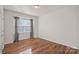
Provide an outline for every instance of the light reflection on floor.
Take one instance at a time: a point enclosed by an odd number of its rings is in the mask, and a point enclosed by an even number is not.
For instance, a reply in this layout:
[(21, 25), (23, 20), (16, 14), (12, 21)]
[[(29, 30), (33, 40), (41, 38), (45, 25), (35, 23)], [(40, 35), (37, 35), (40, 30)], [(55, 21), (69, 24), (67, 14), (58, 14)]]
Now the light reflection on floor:
[(32, 48), (27, 48), (27, 49), (19, 53), (20, 54), (32, 54)]

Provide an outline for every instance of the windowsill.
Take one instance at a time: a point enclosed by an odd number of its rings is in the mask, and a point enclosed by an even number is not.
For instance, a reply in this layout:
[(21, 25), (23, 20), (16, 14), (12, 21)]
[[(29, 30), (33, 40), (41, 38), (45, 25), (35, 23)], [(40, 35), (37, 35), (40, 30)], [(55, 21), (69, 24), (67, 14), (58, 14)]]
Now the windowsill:
[(29, 31), (27, 32), (19, 32), (19, 34), (26, 33), (31, 33)]

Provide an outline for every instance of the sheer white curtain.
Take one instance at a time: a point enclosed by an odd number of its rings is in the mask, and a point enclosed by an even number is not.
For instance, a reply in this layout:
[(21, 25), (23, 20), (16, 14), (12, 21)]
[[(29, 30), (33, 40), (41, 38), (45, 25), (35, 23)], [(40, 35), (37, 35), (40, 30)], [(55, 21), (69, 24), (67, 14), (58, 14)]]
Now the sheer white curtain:
[(22, 18), (18, 20), (17, 21), (17, 26), (18, 30), (17, 28), (19, 35), (19, 40), (27, 39), (30, 38), (31, 27), (31, 23), (30, 19), (26, 19)]

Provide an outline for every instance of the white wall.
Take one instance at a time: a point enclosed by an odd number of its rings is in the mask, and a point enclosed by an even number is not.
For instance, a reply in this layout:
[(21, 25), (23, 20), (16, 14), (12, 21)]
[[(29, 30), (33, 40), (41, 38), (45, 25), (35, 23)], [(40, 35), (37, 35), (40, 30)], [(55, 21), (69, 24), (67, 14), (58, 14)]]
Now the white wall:
[(39, 37), (42, 38), (46, 39), (50, 41), (56, 42), (64, 45), (72, 47), (77, 48), (79, 49), (79, 7), (67, 7), (65, 8), (64, 6), (64, 8), (56, 10), (56, 11), (50, 13), (43, 16), (40, 16), (39, 19), (39, 23), (38, 21), (39, 25)]
[(0, 6), (0, 52), (1, 54), (4, 47), (4, 25), (3, 12), (3, 6)]
[[(15, 27), (15, 21), (14, 17), (16, 16), (24, 18), (28, 19), (26, 18), (30, 18), (34, 20), (33, 22), (34, 28), (34, 37), (37, 37), (38, 35), (38, 17), (25, 14), (23, 14), (21, 13), (8, 10), (6, 10), (4, 11), (5, 23), (5, 41), (4, 39), (5, 43), (5, 44), (12, 43), (14, 41), (14, 37)], [(24, 37), (21, 35), (20, 34), (20, 38)], [(25, 37), (25, 35), (23, 36)], [(22, 36), (23, 37), (21, 37), (21, 36)]]

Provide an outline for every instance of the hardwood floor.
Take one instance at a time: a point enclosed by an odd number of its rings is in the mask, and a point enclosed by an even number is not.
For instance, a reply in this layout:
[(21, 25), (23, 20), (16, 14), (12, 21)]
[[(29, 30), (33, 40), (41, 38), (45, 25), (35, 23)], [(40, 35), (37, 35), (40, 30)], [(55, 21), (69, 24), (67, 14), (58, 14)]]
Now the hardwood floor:
[(35, 54), (78, 54), (79, 52), (79, 50), (65, 46), (57, 43), (51, 42), (43, 39), (37, 38), (33, 38), (35, 39), (30, 39), (22, 40), (18, 42), (7, 44), (5, 46), (3, 52), (5, 54), (17, 54), (23, 51), (29, 49), (27, 48), (31, 48), (32, 49), (32, 53)]

